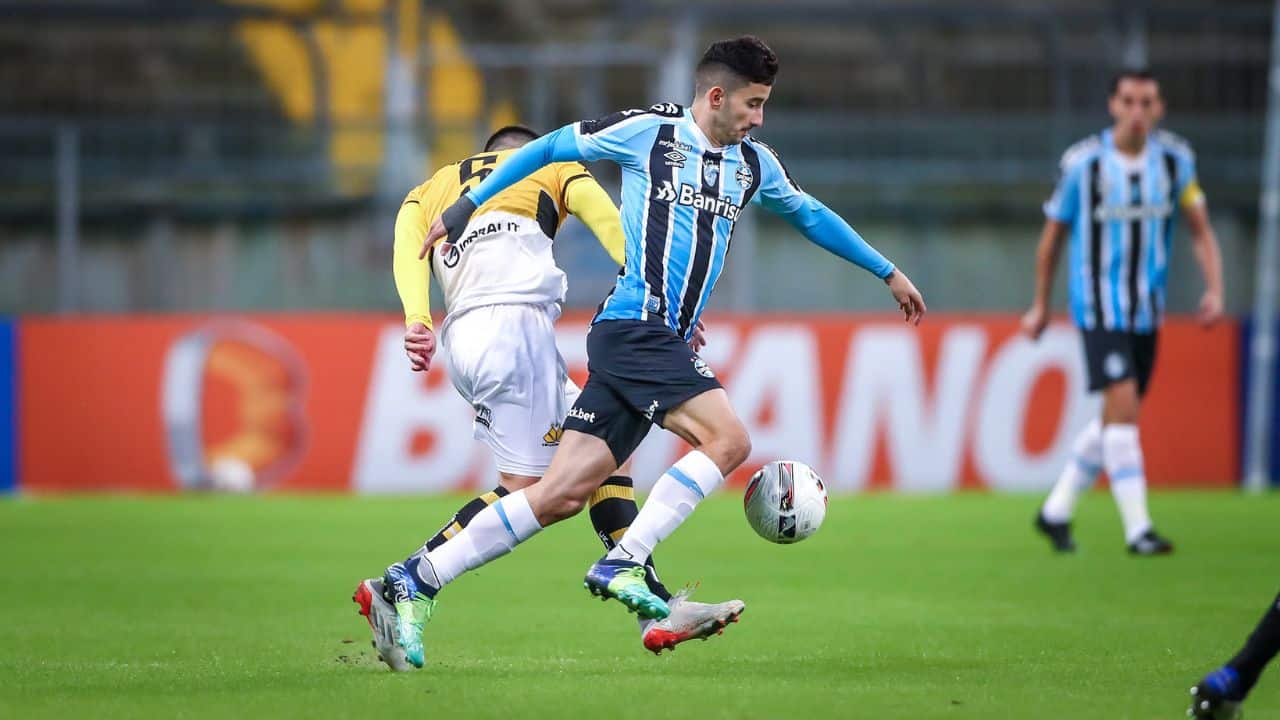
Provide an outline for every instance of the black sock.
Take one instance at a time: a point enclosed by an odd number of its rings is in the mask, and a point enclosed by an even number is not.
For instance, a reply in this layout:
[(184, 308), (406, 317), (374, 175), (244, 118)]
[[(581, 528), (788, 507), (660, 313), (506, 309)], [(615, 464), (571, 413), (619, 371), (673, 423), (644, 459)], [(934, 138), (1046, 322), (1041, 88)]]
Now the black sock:
[(1280, 595), (1278, 595), (1253, 631), (1240, 652), (1226, 664), (1238, 673), (1243, 692), (1247, 694), (1257, 681), (1266, 665), (1280, 652)]
[[(612, 550), (638, 514), (632, 479), (625, 476), (616, 475), (610, 477), (594, 492), (589, 501), (589, 513), (594, 529), (607, 550)], [(647, 585), (651, 591), (665, 602), (671, 599), (671, 595), (658, 578), (652, 555), (645, 560)]]
[(478, 513), (498, 499), (507, 495), (509, 491), (499, 485), (492, 490), (471, 500), (456, 512), (450, 521), (425, 543), (424, 548), (428, 552), (434, 550), (467, 526)]

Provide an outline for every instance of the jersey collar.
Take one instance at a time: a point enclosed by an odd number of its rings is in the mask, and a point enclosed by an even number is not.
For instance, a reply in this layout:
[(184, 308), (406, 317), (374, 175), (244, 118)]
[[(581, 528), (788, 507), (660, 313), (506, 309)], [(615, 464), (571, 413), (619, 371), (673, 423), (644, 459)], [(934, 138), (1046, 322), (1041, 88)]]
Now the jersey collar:
[(684, 117), (690, 126), (695, 134), (696, 138), (703, 147), (704, 151), (723, 154), (728, 146), (717, 146), (708, 139), (693, 117), (691, 108), (686, 107), (684, 111)]
[[(1100, 133), (1100, 137), (1104, 151), (1119, 158), (1123, 155), (1115, 145), (1114, 138), (1114, 134), (1112, 128), (1108, 127)], [(1153, 154), (1153, 150), (1158, 144), (1157, 135), (1154, 127), (1152, 131), (1148, 134), (1144, 148), (1139, 157), (1145, 161), (1148, 158)]]

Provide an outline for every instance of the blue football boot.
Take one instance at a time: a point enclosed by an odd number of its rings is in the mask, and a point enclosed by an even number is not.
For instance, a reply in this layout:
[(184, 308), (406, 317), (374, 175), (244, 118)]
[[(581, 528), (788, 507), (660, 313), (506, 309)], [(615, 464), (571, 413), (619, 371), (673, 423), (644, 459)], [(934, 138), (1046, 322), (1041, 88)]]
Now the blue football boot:
[(592, 594), (605, 600), (612, 598), (624, 604), (630, 611), (638, 613), (639, 617), (658, 620), (665, 618), (671, 613), (667, 603), (651, 591), (646, 580), (646, 567), (642, 564), (627, 560), (603, 558), (595, 563), (586, 574), (584, 585)]

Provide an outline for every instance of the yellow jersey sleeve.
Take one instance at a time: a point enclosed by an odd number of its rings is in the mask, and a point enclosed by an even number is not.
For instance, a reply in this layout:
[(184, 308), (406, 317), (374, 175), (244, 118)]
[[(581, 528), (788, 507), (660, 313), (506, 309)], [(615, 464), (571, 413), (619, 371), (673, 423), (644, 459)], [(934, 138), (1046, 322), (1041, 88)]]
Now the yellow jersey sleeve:
[(418, 254), (429, 227), (426, 214), (419, 199), (414, 197), (416, 189), (401, 206), (396, 219), (393, 255), (393, 269), (395, 282), (404, 310), (406, 327), (415, 322), (420, 322), (431, 328), (429, 287), (430, 283), (429, 259), (419, 259)]
[(593, 233), (609, 255), (619, 266), (625, 263), (625, 240), (622, 229), (619, 211), (607, 193), (581, 164), (570, 163), (562, 180), (564, 207), (583, 222)]

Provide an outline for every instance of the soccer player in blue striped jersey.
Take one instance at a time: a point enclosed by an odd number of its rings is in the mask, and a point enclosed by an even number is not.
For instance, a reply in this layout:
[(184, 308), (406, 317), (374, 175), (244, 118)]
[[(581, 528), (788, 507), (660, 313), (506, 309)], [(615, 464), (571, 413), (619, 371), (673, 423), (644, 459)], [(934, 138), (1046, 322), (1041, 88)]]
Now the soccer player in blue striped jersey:
[(760, 125), (777, 69), (777, 56), (758, 38), (748, 36), (712, 44), (695, 71), (696, 96), (691, 108), (662, 104), (568, 125), (528, 144), (442, 214), (424, 239), (423, 255), (439, 240), (457, 241), (474, 209), (508, 186), (550, 162), (611, 159), (623, 168), (622, 218), (626, 261), (615, 287), (596, 313), (587, 341), (589, 378), (565, 422), (561, 443), (541, 483), (510, 494), (481, 511), (466, 528), (438, 548), (406, 564), (404, 574), (427, 606), (438, 590), (460, 574), (502, 556), (546, 526), (579, 513), (595, 489), (633, 452), (653, 424), (664, 427), (694, 447), (659, 478), (641, 511), (613, 549), (589, 569), (585, 583), (593, 594), (618, 600), (644, 617), (666, 617), (668, 606), (646, 588), (643, 562), (750, 453), (750, 439), (711, 368), (687, 345), (723, 268), (736, 221), (746, 204), (755, 203), (787, 219), (804, 237), (883, 280), (909, 323), (918, 323), (926, 309), (922, 297), (904, 274), (868, 245), (844, 220), (798, 187), (772, 149), (748, 134)]
[(1173, 544), (1155, 531), (1147, 508), (1144, 466), (1137, 425), (1139, 408), (1154, 366), (1158, 333), (1165, 310), (1165, 288), (1172, 240), (1178, 218), (1187, 221), (1195, 256), (1206, 284), (1199, 306), (1199, 321), (1207, 327), (1220, 319), (1223, 307), (1223, 286), (1219, 248), (1196, 175), (1194, 154), (1186, 141), (1157, 127), (1164, 110), (1157, 80), (1145, 70), (1122, 72), (1113, 81), (1109, 104), (1114, 126), (1073, 145), (1062, 157), (1060, 182), (1044, 207), (1046, 218), (1037, 253), (1035, 298), (1021, 325), (1031, 338), (1038, 338), (1048, 322), (1051, 285), (1062, 241), (1069, 236), (1069, 290), (1071, 315), (1082, 334), (1090, 392), (1103, 391), (1102, 416), (1085, 427), (1075, 439), (1072, 456), (1036, 518), (1036, 525), (1062, 553), (1075, 550), (1069, 526), (1078, 496), (1105, 469), (1123, 522), (1126, 543), (1133, 554), (1154, 555), (1172, 552)]

